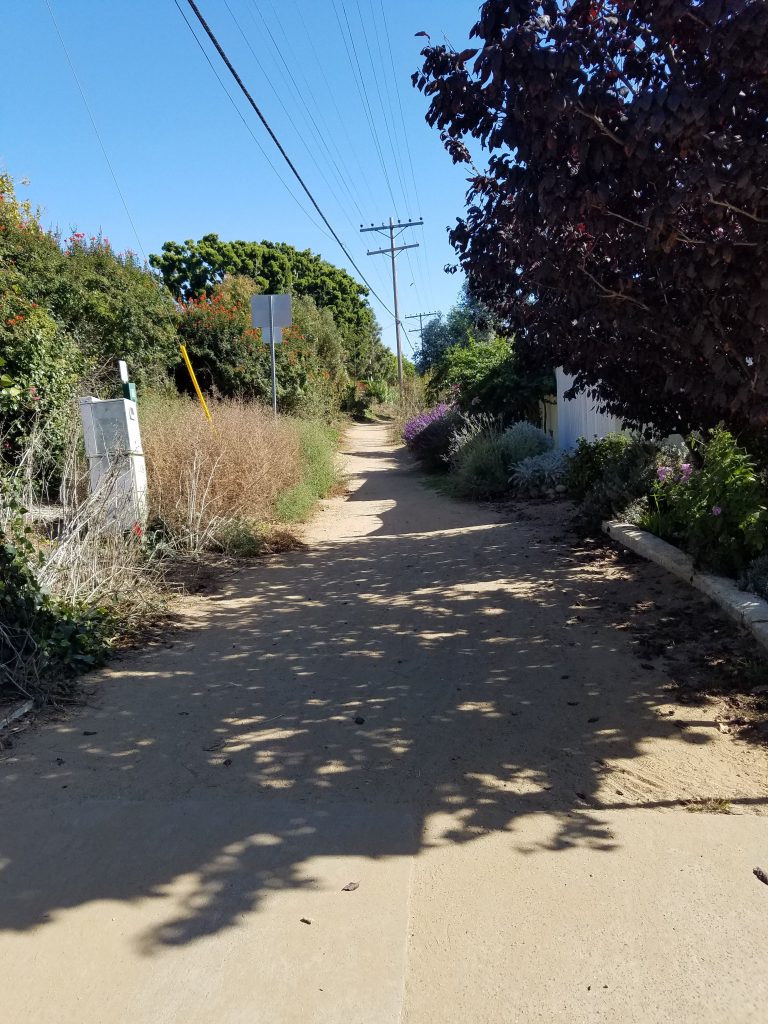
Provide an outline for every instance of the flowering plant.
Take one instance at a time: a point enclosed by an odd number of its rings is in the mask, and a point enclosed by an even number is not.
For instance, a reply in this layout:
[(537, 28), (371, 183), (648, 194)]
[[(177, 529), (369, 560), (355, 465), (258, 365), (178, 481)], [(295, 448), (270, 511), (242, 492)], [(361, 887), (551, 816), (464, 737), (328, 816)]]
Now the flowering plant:
[(452, 411), (452, 406), (445, 403), (441, 403), (434, 408), (424, 412), (414, 417), (406, 423), (403, 431), (403, 437), (406, 443), (410, 446), (416, 438), (426, 427), (435, 422), (442, 419)]
[(723, 427), (711, 430), (705, 442), (692, 437), (690, 444), (698, 467), (694, 469), (692, 461), (675, 466), (660, 466), (657, 470), (657, 479), (651, 491), (649, 507), (641, 522), (645, 528), (683, 547), (702, 565), (735, 576), (753, 559), (768, 548), (768, 493), (751, 457)]

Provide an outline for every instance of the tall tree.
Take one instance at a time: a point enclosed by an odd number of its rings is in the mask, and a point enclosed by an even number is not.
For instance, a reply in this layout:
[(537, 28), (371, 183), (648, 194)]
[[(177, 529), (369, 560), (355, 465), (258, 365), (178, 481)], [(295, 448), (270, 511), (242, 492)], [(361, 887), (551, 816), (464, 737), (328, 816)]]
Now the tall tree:
[(182, 243), (171, 241), (164, 243), (161, 254), (150, 255), (150, 264), (159, 271), (171, 292), (184, 301), (211, 295), (226, 275), (240, 275), (252, 279), (260, 292), (286, 293), (312, 298), (319, 308), (329, 308), (344, 339), (348, 371), (354, 377), (368, 377), (375, 373), (383, 358), (379, 327), (367, 299), (368, 290), (344, 270), (335, 266), (309, 250), (299, 250), (286, 243), (246, 241), (242, 240), (226, 241), (211, 232), (198, 241), (188, 240)]
[[(450, 233), (473, 292), (497, 311), (541, 362), (560, 363), (594, 391), (607, 408), (630, 419), (670, 428), (708, 425), (722, 418), (754, 435), (768, 422), (768, 111), (768, 4), (755, 0), (487, 0), (472, 31), (479, 46), (458, 53), (445, 46), (428, 46), (414, 83), (432, 99), (426, 119), (439, 129), (452, 159), (472, 165), (467, 214)], [(478, 142), (489, 151), (487, 170), (477, 170), (469, 147)]]
[(446, 316), (440, 314), (425, 325), (416, 359), (417, 370), (422, 374), (436, 365), (450, 348), (457, 346), (467, 346), (471, 340), (482, 342), (492, 340), (497, 332), (498, 321), (490, 309), (471, 294), (465, 284), (462, 289), (459, 299), (451, 308)]

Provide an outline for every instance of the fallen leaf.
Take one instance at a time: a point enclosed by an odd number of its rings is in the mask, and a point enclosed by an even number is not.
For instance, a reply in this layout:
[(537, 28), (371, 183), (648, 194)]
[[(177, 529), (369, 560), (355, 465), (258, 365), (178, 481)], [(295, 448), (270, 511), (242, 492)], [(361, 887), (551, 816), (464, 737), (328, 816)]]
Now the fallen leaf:
[(350, 892), (354, 891), (358, 889), (360, 884), (359, 882), (351, 881), (344, 886), (341, 891), (346, 891)]

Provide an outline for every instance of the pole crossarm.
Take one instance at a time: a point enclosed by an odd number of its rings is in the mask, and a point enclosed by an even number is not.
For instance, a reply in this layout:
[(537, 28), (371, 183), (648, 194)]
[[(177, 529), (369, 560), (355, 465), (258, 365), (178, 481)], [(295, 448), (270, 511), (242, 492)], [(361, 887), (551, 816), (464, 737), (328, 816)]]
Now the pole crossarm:
[(405, 317), (406, 321), (408, 319), (419, 320), (419, 326), (412, 329), (408, 329), (408, 333), (418, 333), (420, 336), (420, 340), (423, 347), (423, 340), (424, 320), (433, 317), (441, 316), (438, 311), (434, 311), (430, 312), (423, 312), (411, 315)]
[(418, 226), (423, 226), (424, 220), (420, 219), (415, 221), (399, 222), (396, 223), (392, 222), (385, 224), (376, 226), (372, 224), (368, 228), (361, 225), (360, 229), (361, 233), (375, 231), (389, 233), (390, 227), (395, 230)]
[(406, 249), (419, 247), (419, 243), (413, 243), (397, 246), (384, 248), (376, 250), (368, 250), (366, 255), (390, 254), (394, 251), (396, 253)]

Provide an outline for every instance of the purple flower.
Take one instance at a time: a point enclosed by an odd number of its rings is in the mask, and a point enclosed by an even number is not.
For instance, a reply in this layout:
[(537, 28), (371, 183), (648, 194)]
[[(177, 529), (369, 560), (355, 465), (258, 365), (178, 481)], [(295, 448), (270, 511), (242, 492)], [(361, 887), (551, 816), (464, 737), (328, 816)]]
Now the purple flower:
[(406, 443), (410, 443), (428, 426), (432, 423), (443, 418), (451, 409), (451, 406), (441, 402), (436, 408), (423, 413), (407, 422), (403, 431), (403, 436)]
[(693, 466), (687, 463), (683, 463), (680, 467), (680, 476), (681, 482), (686, 483), (688, 482), (692, 473)]
[(721, 515), (722, 511), (722, 509), (720, 506), (714, 505), (711, 510), (711, 514), (716, 517)]
[(660, 466), (657, 470), (657, 476), (660, 482), (665, 482), (672, 473), (673, 471), (671, 467), (665, 466)]

